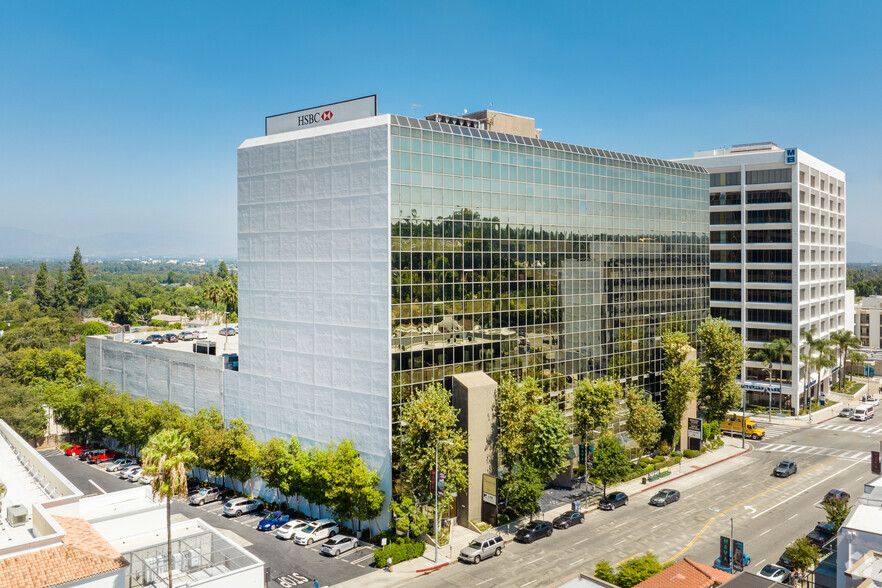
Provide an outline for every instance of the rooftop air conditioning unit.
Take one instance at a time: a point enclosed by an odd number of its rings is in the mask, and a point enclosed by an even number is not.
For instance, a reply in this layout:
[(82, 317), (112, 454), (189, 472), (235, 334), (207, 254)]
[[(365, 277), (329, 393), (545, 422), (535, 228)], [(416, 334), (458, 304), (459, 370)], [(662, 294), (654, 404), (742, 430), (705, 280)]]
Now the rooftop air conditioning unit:
[(16, 527), (23, 526), (27, 523), (28, 517), (28, 509), (23, 505), (20, 504), (7, 507), (7, 512), (6, 519), (11, 527)]

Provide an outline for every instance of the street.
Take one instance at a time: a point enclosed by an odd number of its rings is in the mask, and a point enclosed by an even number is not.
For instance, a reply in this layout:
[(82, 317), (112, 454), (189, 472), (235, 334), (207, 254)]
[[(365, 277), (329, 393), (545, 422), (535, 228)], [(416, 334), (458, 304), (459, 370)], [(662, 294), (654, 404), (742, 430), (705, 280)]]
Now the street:
[[(591, 511), (583, 524), (566, 530), (555, 530), (552, 536), (530, 545), (508, 543), (503, 554), (475, 565), (457, 563), (408, 583), (421, 586), (558, 586), (562, 578), (579, 572), (592, 573), (596, 562), (603, 558), (615, 565), (628, 558), (652, 550), (662, 562), (686, 556), (710, 565), (718, 555), (719, 535), (728, 535), (733, 521), (736, 539), (744, 542), (745, 552), (753, 558), (747, 570), (758, 571), (765, 563), (774, 563), (789, 542), (805, 534), (826, 517), (820, 501), (829, 489), (838, 488), (850, 493), (853, 501), (862, 494), (863, 483), (872, 477), (869, 468), (869, 451), (878, 448), (876, 437), (882, 430), (874, 421), (860, 423), (837, 418), (818, 425), (795, 427), (757, 423), (767, 429), (767, 439), (753, 444), (755, 450), (664, 485), (681, 491), (681, 501), (659, 508), (647, 504), (654, 490), (631, 496), (629, 505), (611, 512)], [(771, 471), (780, 460), (795, 460), (799, 471), (789, 478), (774, 478)]]

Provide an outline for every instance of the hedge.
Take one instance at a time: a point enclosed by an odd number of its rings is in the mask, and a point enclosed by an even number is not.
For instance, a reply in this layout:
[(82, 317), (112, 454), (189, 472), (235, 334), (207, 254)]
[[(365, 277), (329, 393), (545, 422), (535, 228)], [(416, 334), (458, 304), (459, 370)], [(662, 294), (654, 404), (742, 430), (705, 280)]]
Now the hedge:
[(426, 547), (425, 543), (417, 539), (397, 538), (394, 542), (374, 551), (374, 557), (376, 568), (384, 568), (387, 564), (387, 559), (391, 556), (393, 565), (403, 561), (410, 560), (422, 556)]
[(683, 454), (685, 458), (690, 459), (697, 457), (701, 454), (701, 452), (697, 450), (687, 449), (685, 450), (684, 450)]

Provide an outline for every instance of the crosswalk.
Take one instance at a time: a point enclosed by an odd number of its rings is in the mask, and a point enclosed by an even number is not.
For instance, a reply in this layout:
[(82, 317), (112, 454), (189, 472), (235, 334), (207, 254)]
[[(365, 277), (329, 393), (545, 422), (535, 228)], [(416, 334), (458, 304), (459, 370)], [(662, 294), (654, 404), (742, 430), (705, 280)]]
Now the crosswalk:
[(793, 432), (794, 428), (792, 426), (769, 423), (763, 423), (753, 419), (756, 425), (764, 430), (765, 434), (763, 441), (767, 441), (787, 434)]
[(827, 423), (823, 423), (815, 426), (816, 429), (849, 432), (855, 432), (872, 435), (882, 433), (882, 423), (880, 426), (870, 427), (864, 424), (847, 424)]
[(783, 444), (764, 444), (758, 449), (762, 451), (782, 452), (783, 453), (807, 455), (826, 456), (855, 461), (869, 461), (870, 456), (868, 451), (859, 451), (838, 449), (821, 447)]
[(39, 449), (39, 453), (45, 457), (49, 457), (53, 456), (64, 455), (63, 451), (56, 448), (40, 450)]

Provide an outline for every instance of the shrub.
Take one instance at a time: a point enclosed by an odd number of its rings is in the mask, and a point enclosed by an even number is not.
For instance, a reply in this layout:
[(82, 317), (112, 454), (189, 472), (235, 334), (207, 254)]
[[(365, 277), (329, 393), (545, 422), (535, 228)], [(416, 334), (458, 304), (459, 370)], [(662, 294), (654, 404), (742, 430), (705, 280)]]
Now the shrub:
[(666, 440), (662, 440), (660, 444), (658, 449), (659, 453), (663, 456), (668, 456), (671, 452), (671, 447)]
[(652, 463), (651, 459), (647, 457), (644, 457), (639, 460), (640, 466), (644, 467)]
[(666, 461), (666, 459), (664, 456), (660, 455), (658, 456), (657, 456), (652, 460), (654, 464), (656, 464), (661, 463)]
[(700, 451), (689, 449), (687, 449), (683, 451), (683, 456), (688, 459), (691, 459), (699, 456), (701, 453)]
[(387, 539), (388, 543), (394, 542), (398, 537), (397, 533), (395, 529), (390, 528), (383, 531), (373, 536), (372, 541), (374, 544), (379, 545), (382, 543), (381, 539)]
[(425, 543), (417, 539), (398, 538), (393, 542), (373, 552), (376, 568), (382, 568), (386, 566), (387, 560), (391, 556), (393, 565), (403, 561), (414, 559), (423, 555), (425, 548)]
[(58, 446), (59, 450), (64, 451), (69, 448), (73, 446), (73, 444), (68, 442), (64, 442), (66, 443), (62, 443)]

